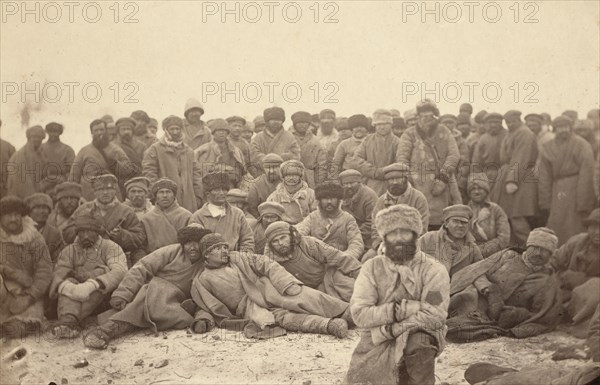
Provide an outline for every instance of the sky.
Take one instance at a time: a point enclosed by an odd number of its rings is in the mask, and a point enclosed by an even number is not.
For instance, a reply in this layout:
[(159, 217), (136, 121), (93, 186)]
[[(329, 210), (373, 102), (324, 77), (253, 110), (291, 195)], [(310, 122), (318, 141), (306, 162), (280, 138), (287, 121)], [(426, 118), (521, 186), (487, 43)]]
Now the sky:
[[(206, 110), (203, 120), (239, 115), (252, 119), (272, 104), (285, 108), (288, 119), (294, 111), (304, 110), (314, 113), (330, 107), (341, 117), (359, 113), (369, 115), (378, 108), (409, 110), (424, 96), (436, 100), (442, 113), (457, 113), (461, 103), (472, 102), (474, 109), (501, 112), (514, 108), (525, 112), (548, 112), (554, 116), (569, 108), (579, 111), (580, 117), (600, 104), (600, 18), (598, 1), (484, 1), (430, 2), (394, 1), (259, 1), (255, 2), (167, 1), (84, 1), (43, 3), (2, 0), (0, 26), (1, 136), (19, 148), (25, 141), (24, 127), (56, 121), (65, 124), (63, 139), (77, 150), (90, 141), (89, 122), (107, 113), (119, 118), (141, 109), (159, 121), (172, 114), (182, 116), (187, 98), (200, 99)], [(30, 119), (21, 117), (26, 106)]]

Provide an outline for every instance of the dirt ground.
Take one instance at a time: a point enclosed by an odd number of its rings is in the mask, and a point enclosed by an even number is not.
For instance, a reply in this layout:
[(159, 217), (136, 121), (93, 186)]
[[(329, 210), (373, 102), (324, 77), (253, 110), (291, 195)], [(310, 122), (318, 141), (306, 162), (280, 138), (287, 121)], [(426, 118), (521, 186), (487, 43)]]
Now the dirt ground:
[[(36, 337), (28, 337), (24, 342), (31, 351), (30, 374), (24, 378), (24, 383), (89, 384), (291, 384), (301, 385), (342, 383), (353, 351), (359, 339), (359, 330), (351, 330), (349, 338), (338, 340), (330, 336), (291, 333), (286, 336), (262, 341), (247, 339), (241, 334), (218, 329), (214, 329), (206, 335), (196, 335), (181, 331), (163, 332), (156, 336), (146, 331), (140, 331), (112, 343), (107, 350), (99, 351), (85, 348), (79, 339), (57, 341), (46, 333)], [(443, 382), (453, 385), (467, 384), (463, 377), (464, 370), (473, 362), (484, 361), (519, 369), (528, 366), (542, 367), (559, 366), (573, 368), (581, 366), (586, 362), (573, 359), (557, 362), (551, 360), (551, 355), (558, 347), (573, 343), (584, 342), (561, 332), (556, 332), (522, 340), (503, 338), (468, 344), (448, 344), (445, 350), (437, 359), (436, 368), (437, 385)], [(90, 365), (82, 368), (74, 368), (73, 364), (85, 358)]]

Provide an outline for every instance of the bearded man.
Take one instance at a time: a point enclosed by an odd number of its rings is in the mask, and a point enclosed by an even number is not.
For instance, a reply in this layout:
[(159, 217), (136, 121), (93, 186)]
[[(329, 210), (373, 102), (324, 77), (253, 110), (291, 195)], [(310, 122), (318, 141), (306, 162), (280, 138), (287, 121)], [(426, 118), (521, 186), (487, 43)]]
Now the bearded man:
[(266, 201), (267, 199), (276, 189), (281, 180), (280, 171), (280, 167), (284, 160), (277, 154), (270, 153), (265, 156), (262, 161), (262, 168), (265, 172), (259, 176), (250, 184), (248, 192), (248, 212), (257, 217), (259, 214), (257, 208), (261, 203)]
[(57, 228), (61, 233), (68, 224), (68, 220), (75, 211), (79, 207), (82, 196), (82, 186), (73, 182), (64, 182), (56, 186), (55, 191), (57, 202), (47, 221), (47, 223)]
[(339, 180), (343, 189), (343, 199), (341, 208), (352, 215), (356, 221), (360, 231), (366, 249), (370, 249), (372, 240), (371, 234), (372, 228), (372, 214), (378, 198), (376, 193), (370, 188), (362, 183), (362, 176), (358, 170), (349, 169), (342, 171), (339, 175)]
[(150, 184), (150, 180), (145, 177), (135, 177), (126, 181), (124, 186), (127, 198), (124, 203), (126, 205), (132, 208), (139, 220), (147, 213), (151, 211), (154, 207), (148, 196)]
[(276, 189), (267, 199), (268, 202), (276, 202), (281, 204), (286, 210), (284, 220), (292, 224), (296, 224), (300, 222), (313, 211), (317, 209), (317, 203), (314, 192), (303, 179), (304, 171), (304, 166), (300, 161), (294, 160), (289, 160), (282, 163), (280, 167), (280, 173), (282, 180), (279, 184)]
[(284, 207), (278, 203), (274, 202), (263, 202), (258, 206), (259, 216), (256, 222), (252, 228), (255, 242), (255, 254), (263, 254), (267, 243), (267, 239), (265, 234), (266, 230), (270, 224), (279, 221), (281, 221), (285, 211)]

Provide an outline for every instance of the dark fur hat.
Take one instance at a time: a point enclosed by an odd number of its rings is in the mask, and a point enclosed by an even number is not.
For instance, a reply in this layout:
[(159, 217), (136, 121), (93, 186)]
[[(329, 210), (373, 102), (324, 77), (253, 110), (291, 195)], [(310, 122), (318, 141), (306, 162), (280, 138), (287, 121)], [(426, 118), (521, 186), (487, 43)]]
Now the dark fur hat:
[(16, 196), (11, 195), (3, 197), (0, 201), (0, 215), (3, 215), (11, 213), (19, 213), (24, 216), (29, 214), (29, 209), (27, 205), (24, 200)]
[(344, 195), (344, 191), (342, 186), (338, 183), (334, 182), (326, 182), (316, 186), (314, 192), (315, 190), (315, 196), (317, 200), (331, 198), (335, 198), (342, 199)]
[(207, 229), (201, 227), (197, 225), (189, 225), (178, 230), (177, 235), (177, 239), (180, 244), (183, 245), (189, 242), (196, 241), (198, 242), (206, 235), (211, 233), (211, 231)]

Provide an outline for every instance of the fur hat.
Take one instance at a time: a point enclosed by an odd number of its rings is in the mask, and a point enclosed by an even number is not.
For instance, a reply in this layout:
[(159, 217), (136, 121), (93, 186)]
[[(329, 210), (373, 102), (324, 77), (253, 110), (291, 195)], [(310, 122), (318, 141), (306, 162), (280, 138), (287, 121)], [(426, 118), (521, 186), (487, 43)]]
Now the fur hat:
[(455, 205), (449, 206), (443, 209), (442, 212), (443, 220), (444, 222), (452, 218), (455, 218), (466, 222), (470, 221), (473, 215), (472, 209), (469, 206), (461, 204), (457, 204)]
[(310, 124), (311, 122), (311, 117), (310, 113), (303, 111), (299, 111), (294, 113), (291, 117), (291, 119), (293, 123), (294, 124), (302, 122)]
[(12, 213), (19, 213), (24, 216), (29, 214), (29, 209), (27, 205), (24, 200), (16, 196), (12, 195), (8, 195), (0, 199), (0, 215)]
[(205, 192), (207, 193), (213, 190), (218, 189), (222, 189), (228, 191), (230, 187), (230, 182), (229, 175), (224, 172), (214, 172), (206, 175), (202, 178), (203, 187)]
[(51, 212), (53, 205), (52, 198), (48, 195), (44, 193), (34, 193), (25, 198), (25, 202), (30, 210), (37, 206), (46, 206)]
[(553, 253), (556, 249), (558, 245), (558, 238), (553, 230), (545, 227), (540, 227), (531, 231), (527, 239), (526, 246), (537, 246), (545, 249)]
[(332, 198), (343, 199), (344, 195), (343, 187), (339, 183), (335, 182), (324, 182), (316, 186), (314, 190), (315, 194), (315, 198), (318, 200)]
[(416, 106), (416, 112), (417, 114), (428, 111), (432, 111), (433, 112), (435, 116), (439, 116), (440, 113), (436, 103), (432, 100), (428, 99), (424, 99), (420, 101), (419, 101)]
[(74, 224), (77, 231), (78, 232), (82, 230), (89, 230), (94, 231), (98, 233), (103, 233), (104, 229), (101, 221), (96, 217), (90, 214), (86, 214), (80, 215), (74, 218)]
[(103, 175), (96, 176), (92, 178), (92, 186), (94, 190), (97, 190), (105, 188), (109, 188), (118, 189), (118, 183), (117, 179), (114, 175), (110, 174), (101, 174)]
[(403, 204), (398, 204), (382, 210), (377, 213), (375, 219), (374, 224), (379, 235), (383, 240), (387, 234), (397, 229), (409, 230), (413, 232), (418, 236), (422, 233), (423, 228), (421, 215), (416, 208)]
[(592, 224), (600, 224), (600, 208), (595, 208), (587, 218), (583, 221), (584, 225), (588, 226)]
[(141, 176), (139, 177), (135, 177), (128, 180), (124, 183), (124, 185), (126, 192), (128, 192), (130, 188), (136, 187), (141, 189), (148, 193), (150, 186), (150, 180), (145, 177)]
[(42, 127), (38, 125), (31, 127), (26, 130), (26, 138), (28, 139), (34, 134), (42, 136), (42, 138), (45, 138), (46, 134), (46, 133)]
[(115, 127), (119, 127), (120, 125), (129, 124), (133, 127), (135, 127), (137, 124), (135, 120), (133, 118), (129, 117), (121, 117), (123, 118), (119, 118), (115, 123)]
[(45, 131), (48, 132), (55, 131), (60, 133), (58, 134), (62, 134), (64, 130), (64, 129), (63, 125), (55, 122), (50, 122), (52, 123), (48, 123), (45, 127)]
[(269, 121), (270, 120), (279, 120), (283, 122), (285, 121), (285, 112), (282, 108), (278, 107), (272, 107), (264, 110), (263, 115), (265, 123)]
[(212, 249), (220, 245), (228, 245), (225, 239), (221, 234), (218, 233), (206, 234), (201, 240), (200, 243), (201, 254), (204, 256)]
[(290, 228), (292, 227), (289, 223), (282, 221), (277, 221), (272, 223), (266, 228), (265, 233), (265, 237), (269, 244), (275, 237), (286, 234), (289, 235), (290, 233)]
[(369, 126), (369, 122), (366, 116), (361, 114), (355, 114), (357, 115), (353, 115), (348, 118), (348, 126), (351, 130), (355, 128), (356, 127), (363, 127), (368, 130)]
[(231, 189), (227, 194), (227, 201), (231, 203), (236, 202), (242, 202), (247, 203), (248, 199), (248, 193), (243, 191), (240, 189)]
[(339, 179), (340, 183), (361, 182), (362, 182), (363, 179), (362, 174), (358, 171), (354, 169), (349, 169), (342, 171), (339, 175)]
[(305, 168), (303, 163), (295, 159), (291, 159), (284, 162), (280, 165), (280, 173), (282, 177), (289, 175), (296, 175), (303, 176), (304, 172), (304, 168)]
[(80, 184), (73, 182), (63, 182), (55, 187), (56, 199), (60, 199), (64, 197), (71, 197), (82, 198), (82, 188)]
[(490, 192), (490, 186), (488, 178), (486, 174), (484, 173), (473, 173), (469, 175), (468, 180), (468, 186), (467, 191), (470, 192), (473, 187), (477, 186), (483, 189), (488, 193)]
[(213, 233), (209, 230), (201, 227), (197, 225), (193, 224), (182, 228), (177, 231), (177, 240), (182, 246), (189, 242), (195, 241), (199, 242), (207, 235)]
[(269, 164), (277, 165), (281, 165), (284, 161), (283, 159), (280, 155), (273, 153), (269, 153), (263, 157), (262, 162), (263, 166)]
[(162, 121), (162, 127), (165, 131), (171, 126), (177, 126), (181, 128), (183, 128), (184, 124), (182, 119), (176, 116), (172, 115), (170, 115)]
[(155, 198), (157, 193), (160, 189), (168, 189), (172, 191), (176, 196), (178, 192), (178, 185), (172, 180), (168, 178), (164, 177), (163, 177), (154, 182), (151, 187), (151, 195), (154, 199)]
[(208, 125), (209, 129), (213, 135), (217, 130), (223, 130), (229, 132), (230, 132), (230, 128), (228, 122), (223, 119), (213, 119)]
[(258, 212), (260, 216), (261, 217), (266, 214), (271, 214), (279, 216), (281, 219), (285, 211), (285, 208), (280, 204), (276, 202), (262, 202), (258, 207)]

